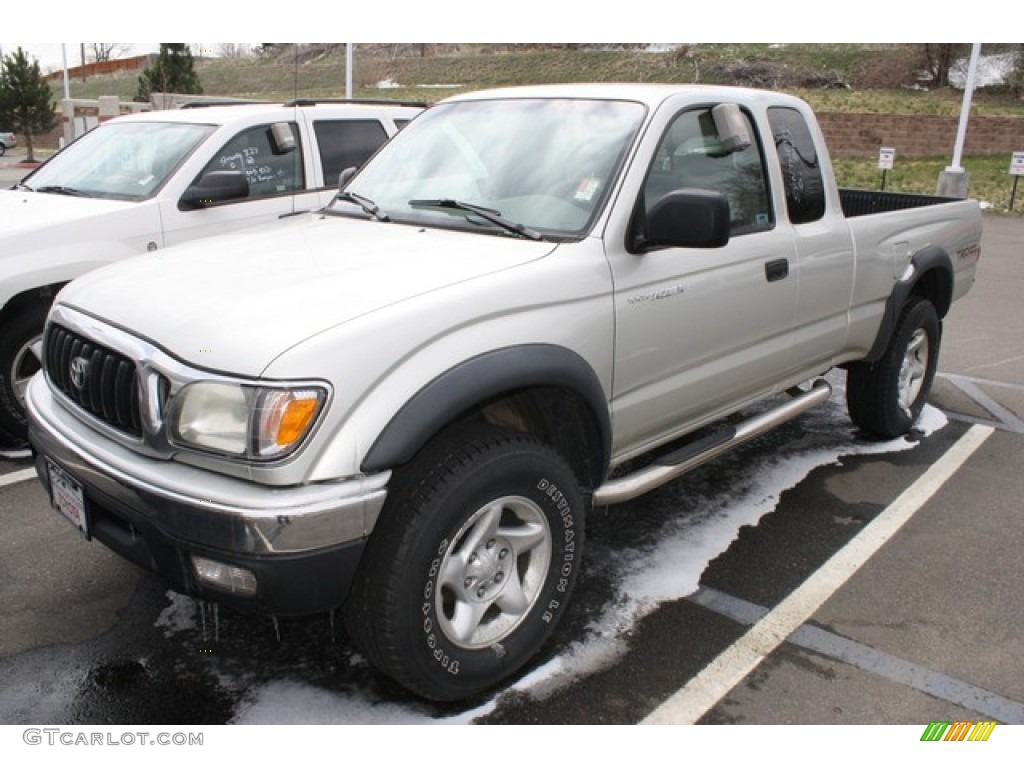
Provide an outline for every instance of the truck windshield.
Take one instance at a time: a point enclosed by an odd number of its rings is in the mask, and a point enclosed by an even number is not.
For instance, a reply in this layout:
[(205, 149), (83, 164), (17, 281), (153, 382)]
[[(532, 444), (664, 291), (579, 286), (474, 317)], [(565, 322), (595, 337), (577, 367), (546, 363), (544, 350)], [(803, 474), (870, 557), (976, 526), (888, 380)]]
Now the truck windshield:
[[(505, 99), (457, 102), (439, 105), (418, 117), (376, 155), (345, 190), (371, 202), (391, 220), (531, 236), (576, 238), (584, 234), (599, 212), (642, 121), (646, 108), (635, 102), (570, 99)], [(342, 198), (336, 206), (358, 207)], [(486, 216), (473, 211), (486, 208)]]
[(95, 128), (71, 144), (24, 180), (24, 186), (36, 191), (128, 200), (142, 200), (153, 194), (177, 166), (207, 136), (215, 130), (215, 125), (147, 122), (143, 123), (112, 123)]

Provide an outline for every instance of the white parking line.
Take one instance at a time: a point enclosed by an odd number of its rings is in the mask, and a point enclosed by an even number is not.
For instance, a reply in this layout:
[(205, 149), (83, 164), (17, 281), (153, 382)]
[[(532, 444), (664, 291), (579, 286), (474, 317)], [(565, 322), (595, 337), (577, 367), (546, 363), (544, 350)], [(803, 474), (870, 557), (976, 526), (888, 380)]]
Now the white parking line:
[(694, 724), (723, 698), (796, 630), (932, 497), (942, 487), (995, 430), (990, 427), (977, 425), (972, 427), (934, 464), (842, 549), (837, 552), (800, 586), (689, 682), (644, 719), (641, 724)]
[(2, 475), (0, 475), (0, 487), (11, 485), (36, 478), (36, 470), (31, 468)]

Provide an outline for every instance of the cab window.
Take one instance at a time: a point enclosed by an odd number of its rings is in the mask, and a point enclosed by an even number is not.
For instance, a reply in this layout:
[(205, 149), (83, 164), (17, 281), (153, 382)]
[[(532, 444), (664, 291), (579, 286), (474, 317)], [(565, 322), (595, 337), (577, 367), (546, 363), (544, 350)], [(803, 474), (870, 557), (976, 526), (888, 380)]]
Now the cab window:
[(314, 122), (314, 129), (320, 152), (320, 159), (325, 186), (337, 186), (340, 172), (349, 167), (359, 167), (388, 139), (387, 134), (382, 124), (375, 120), (339, 120), (329, 121), (322, 120)]
[(788, 216), (792, 223), (798, 224), (816, 221), (824, 216), (825, 208), (824, 187), (819, 159), (812, 135), (805, 119), (797, 110), (786, 107), (773, 107), (767, 110), (783, 177)]
[[(683, 112), (676, 117), (666, 131), (658, 147), (644, 187), (644, 202), (648, 209), (664, 195), (678, 189), (703, 189), (722, 193), (730, 205), (731, 236), (770, 229), (773, 224), (762, 151), (756, 142), (738, 151), (726, 151), (718, 137), (709, 108)], [(756, 136), (748, 116), (744, 113), (750, 135)]]
[[(218, 170), (237, 170), (245, 174), (249, 184), (249, 199), (260, 198), (292, 193), (305, 188), (302, 153), (300, 141), (293, 149), (282, 151), (273, 136), (272, 126), (268, 124), (246, 129), (227, 142), (199, 176)], [(293, 136), (298, 136), (297, 126), (289, 123)]]

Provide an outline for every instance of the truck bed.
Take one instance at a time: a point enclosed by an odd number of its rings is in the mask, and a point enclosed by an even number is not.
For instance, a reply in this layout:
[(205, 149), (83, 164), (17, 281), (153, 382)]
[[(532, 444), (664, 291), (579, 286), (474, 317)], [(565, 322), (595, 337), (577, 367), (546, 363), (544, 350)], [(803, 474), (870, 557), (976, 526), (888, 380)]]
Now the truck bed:
[(914, 194), (852, 189), (839, 189), (841, 205), (844, 215), (848, 218), (871, 214), (922, 207), (957, 201), (959, 198), (954, 198), (920, 194)]

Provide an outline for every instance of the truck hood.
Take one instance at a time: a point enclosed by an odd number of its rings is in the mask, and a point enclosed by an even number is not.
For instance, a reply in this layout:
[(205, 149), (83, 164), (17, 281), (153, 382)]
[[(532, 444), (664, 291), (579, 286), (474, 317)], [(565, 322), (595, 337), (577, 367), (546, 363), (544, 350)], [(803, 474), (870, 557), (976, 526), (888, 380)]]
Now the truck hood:
[(556, 247), (549, 243), (396, 224), (312, 215), (142, 255), (95, 271), (73, 281), (58, 297), (59, 301), (143, 337), (181, 360), (210, 370), (255, 377), (278, 355), (316, 334), (343, 323), (403, 301), (540, 258)]

